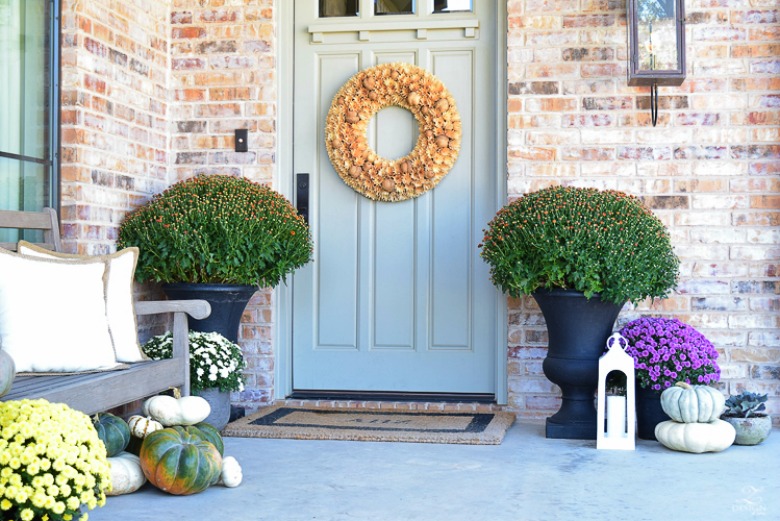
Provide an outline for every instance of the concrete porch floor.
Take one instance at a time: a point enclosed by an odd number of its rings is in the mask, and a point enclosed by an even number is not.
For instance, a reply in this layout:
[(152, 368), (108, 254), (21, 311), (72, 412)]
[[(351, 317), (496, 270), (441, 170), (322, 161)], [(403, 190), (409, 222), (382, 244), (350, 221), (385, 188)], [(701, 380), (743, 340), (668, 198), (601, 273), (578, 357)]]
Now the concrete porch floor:
[(344, 521), (439, 521), (658, 520), (671, 521), (780, 519), (780, 433), (777, 428), (763, 444), (753, 447), (733, 446), (721, 453), (693, 454), (669, 451), (658, 443), (638, 440), (636, 451), (596, 451), (594, 441), (546, 440), (543, 424), (514, 423), (500, 446), (480, 446), (328, 441), (273, 440), (225, 438), (225, 453), (236, 457), (244, 469), (244, 482), (237, 488), (212, 487), (200, 494), (183, 497), (167, 495), (147, 484), (135, 494), (109, 498), (105, 507), (89, 512), (91, 521), (185, 520), (276, 521)]

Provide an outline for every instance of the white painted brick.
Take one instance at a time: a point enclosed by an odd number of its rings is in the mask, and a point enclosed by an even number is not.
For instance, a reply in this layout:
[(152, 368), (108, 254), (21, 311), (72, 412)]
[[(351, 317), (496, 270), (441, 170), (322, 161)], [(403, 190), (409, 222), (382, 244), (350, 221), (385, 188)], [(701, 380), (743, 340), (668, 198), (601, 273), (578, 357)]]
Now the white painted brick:
[(780, 347), (780, 330), (773, 331), (750, 331), (748, 334), (748, 345), (752, 346), (771, 347)]
[[(581, 170), (583, 176), (605, 176), (628, 177), (636, 176), (637, 163), (631, 161), (621, 162), (610, 161), (608, 162), (586, 162), (582, 163)], [(634, 194), (638, 194), (638, 191), (633, 191)]]
[(694, 262), (689, 272), (689, 276), (694, 277), (711, 277), (722, 278), (745, 277), (749, 276), (749, 266), (743, 263), (727, 262), (716, 263), (703, 261)]
[(748, 208), (750, 202), (748, 196), (740, 195), (692, 195), (691, 200), (693, 209), (723, 209)]
[(634, 130), (626, 129), (612, 129), (585, 128), (581, 129), (581, 143), (588, 143), (592, 145), (603, 144), (628, 144), (636, 141)]
[(721, 370), (721, 380), (729, 380), (741, 378), (747, 378), (749, 375), (749, 367), (747, 364), (725, 363), (719, 363), (719, 366)]
[(748, 229), (746, 232), (748, 242), (755, 244), (767, 244), (771, 245), (780, 244), (780, 230), (774, 228), (772, 229)]
[(698, 242), (708, 244), (716, 243), (721, 244), (743, 243), (747, 241), (749, 230), (744, 230), (739, 228), (725, 227), (709, 227), (705, 228), (695, 228), (688, 231), (691, 242)]
[(730, 247), (730, 258), (734, 260), (774, 261), (780, 260), (780, 246), (774, 246), (756, 245), (744, 246), (734, 245)]
[(663, 129), (656, 127), (656, 129), (636, 133), (636, 143), (651, 144), (665, 144), (688, 143), (693, 140), (693, 130), (688, 128), (667, 128)]
[(780, 328), (780, 318), (776, 315), (765, 315), (753, 313), (753, 314), (734, 315), (729, 317), (729, 327), (735, 329), (775, 329)]
[(693, 279), (689, 280), (683, 280), (678, 284), (677, 291), (682, 294), (701, 295), (722, 295), (730, 293), (730, 286), (729, 282), (721, 280), (705, 279)]
[(688, 211), (683, 213), (677, 213), (674, 217), (674, 224), (680, 226), (725, 226), (731, 223), (731, 217), (729, 213), (725, 212)]

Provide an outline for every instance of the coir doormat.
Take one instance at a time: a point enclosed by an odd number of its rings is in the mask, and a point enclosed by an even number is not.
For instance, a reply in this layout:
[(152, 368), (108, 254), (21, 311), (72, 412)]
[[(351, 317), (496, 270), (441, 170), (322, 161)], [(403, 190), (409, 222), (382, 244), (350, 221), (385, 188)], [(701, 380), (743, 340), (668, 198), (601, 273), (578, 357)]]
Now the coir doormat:
[(462, 412), (394, 411), (366, 409), (333, 409), (280, 406), (274, 406), (228, 424), (222, 432), (223, 436), (320, 440), (340, 440), (496, 445), (501, 443), (506, 431), (514, 421), (514, 415), (506, 412), (472, 413)]

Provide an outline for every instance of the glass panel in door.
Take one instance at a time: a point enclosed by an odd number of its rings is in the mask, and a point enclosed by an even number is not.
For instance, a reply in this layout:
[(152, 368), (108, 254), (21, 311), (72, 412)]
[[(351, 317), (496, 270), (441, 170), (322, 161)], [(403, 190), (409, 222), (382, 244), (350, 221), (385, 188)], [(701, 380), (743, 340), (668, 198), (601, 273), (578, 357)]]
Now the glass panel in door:
[(434, 0), (433, 13), (468, 12), (473, 11), (473, 0)]
[(322, 18), (334, 17), (355, 16), (359, 15), (359, 0), (319, 0), (319, 16)]
[(415, 10), (415, 0), (374, 0), (374, 13), (377, 15), (404, 14), (414, 14)]

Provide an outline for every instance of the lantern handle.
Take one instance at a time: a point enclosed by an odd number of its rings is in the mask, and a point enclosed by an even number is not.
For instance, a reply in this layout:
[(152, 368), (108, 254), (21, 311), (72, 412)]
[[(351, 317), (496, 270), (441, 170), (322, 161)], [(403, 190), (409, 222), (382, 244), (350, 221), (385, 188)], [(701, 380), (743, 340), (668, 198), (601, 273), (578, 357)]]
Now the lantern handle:
[(621, 348), (624, 352), (628, 346), (628, 342), (626, 338), (621, 335), (620, 333), (616, 332), (609, 337), (607, 341), (607, 348), (612, 349), (617, 342), (617, 346)]

